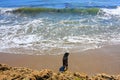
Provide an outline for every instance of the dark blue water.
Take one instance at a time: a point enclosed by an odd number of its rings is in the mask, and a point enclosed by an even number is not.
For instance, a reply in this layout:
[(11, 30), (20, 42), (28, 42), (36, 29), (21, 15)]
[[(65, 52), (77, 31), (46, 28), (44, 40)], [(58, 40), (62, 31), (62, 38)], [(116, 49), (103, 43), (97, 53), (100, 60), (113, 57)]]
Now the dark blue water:
[(0, 0), (0, 7), (40, 7), (55, 8), (67, 8), (65, 7), (70, 8), (74, 8), (89, 7), (102, 7), (113, 8), (120, 5), (120, 0)]

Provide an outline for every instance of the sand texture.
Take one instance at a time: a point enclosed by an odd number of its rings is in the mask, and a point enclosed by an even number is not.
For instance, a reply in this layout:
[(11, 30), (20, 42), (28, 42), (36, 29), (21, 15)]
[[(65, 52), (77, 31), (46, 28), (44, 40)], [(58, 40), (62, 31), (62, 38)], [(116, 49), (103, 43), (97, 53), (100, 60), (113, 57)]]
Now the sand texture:
[[(62, 65), (62, 59), (63, 55), (34, 55), (16, 54), (5, 53), (1, 52), (0, 55), (0, 80), (39, 80), (47, 80), (45, 79), (52, 80), (89, 80), (87, 79), (96, 80), (120, 80), (120, 49), (120, 45), (116, 45), (114, 46), (107, 46), (102, 48), (91, 50), (86, 51), (84, 52), (80, 52), (70, 53), (69, 58), (69, 64), (68, 71), (61, 73), (60, 74), (59, 69)], [(3, 65), (6, 64), (8, 65)], [(77, 51), (76, 49), (75, 51)], [(10, 67), (11, 66), (13, 67)]]

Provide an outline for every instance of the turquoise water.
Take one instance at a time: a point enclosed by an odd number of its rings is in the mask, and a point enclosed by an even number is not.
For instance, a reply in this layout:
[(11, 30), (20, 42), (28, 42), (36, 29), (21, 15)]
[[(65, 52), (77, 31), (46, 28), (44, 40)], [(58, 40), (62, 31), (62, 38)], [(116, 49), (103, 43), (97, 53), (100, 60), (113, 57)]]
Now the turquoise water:
[(72, 53), (77, 52), (85, 51), (85, 50), (98, 48), (109, 45), (115, 45), (120, 43), (120, 9), (119, 4), (120, 6), (120, 1), (116, 0), (99, 0), (101, 1), (95, 0), (73, 0), (75, 1), (67, 0), (63, 0), (59, 1), (55, 0), (26, 0), (22, 1), (14, 0), (0, 0), (0, 51), (2, 52), (6, 52), (18, 54), (38, 54), (36, 55), (45, 54), (62, 54), (67, 51)]

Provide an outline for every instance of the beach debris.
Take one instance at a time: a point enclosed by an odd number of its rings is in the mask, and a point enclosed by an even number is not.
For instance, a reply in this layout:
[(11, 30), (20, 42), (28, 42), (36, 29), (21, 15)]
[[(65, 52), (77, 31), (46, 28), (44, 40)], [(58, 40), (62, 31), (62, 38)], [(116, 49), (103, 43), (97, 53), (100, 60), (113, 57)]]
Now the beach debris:
[(100, 74), (97, 74), (92, 76), (88, 76), (88, 75), (84, 73), (74, 72), (74, 73), (69, 71), (61, 72), (56, 73), (51, 70), (47, 69), (44, 69), (40, 71), (36, 70), (28, 69), (30, 68), (20, 67), (11, 67), (7, 65), (3, 64), (0, 64), (0, 80), (120, 80), (120, 75), (109, 75), (104, 73)]

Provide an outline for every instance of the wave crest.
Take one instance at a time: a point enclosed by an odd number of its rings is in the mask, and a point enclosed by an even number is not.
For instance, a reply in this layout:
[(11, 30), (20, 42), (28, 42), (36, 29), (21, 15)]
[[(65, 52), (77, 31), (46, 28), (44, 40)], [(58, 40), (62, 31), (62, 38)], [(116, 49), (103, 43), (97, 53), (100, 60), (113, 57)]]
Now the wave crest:
[(99, 12), (99, 8), (92, 8), (78, 9), (68, 9), (70, 8), (61, 9), (47, 8), (20, 8), (12, 11), (15, 13), (34, 13), (47, 12), (51, 12), (64, 13), (77, 13), (90, 14), (97, 14)]
[(102, 11), (109, 15), (118, 16), (120, 16), (120, 6), (116, 7), (118, 8), (111, 9), (107, 9), (107, 8), (102, 9)]
[(27, 14), (37, 13), (35, 14), (39, 13), (38, 14), (42, 12), (47, 12), (62, 13), (72, 13), (87, 14), (100, 14), (101, 13), (106, 15), (107, 13), (107, 15), (120, 16), (120, 6), (119, 6), (115, 8), (79, 8), (81, 9), (77, 8), (78, 9), (72, 8), (74, 9), (68, 8), (61, 9), (51, 8), (32, 8), (28, 7), (20, 8), (0, 8), (0, 14), (11, 13), (19, 13), (24, 14), (22, 13)]

